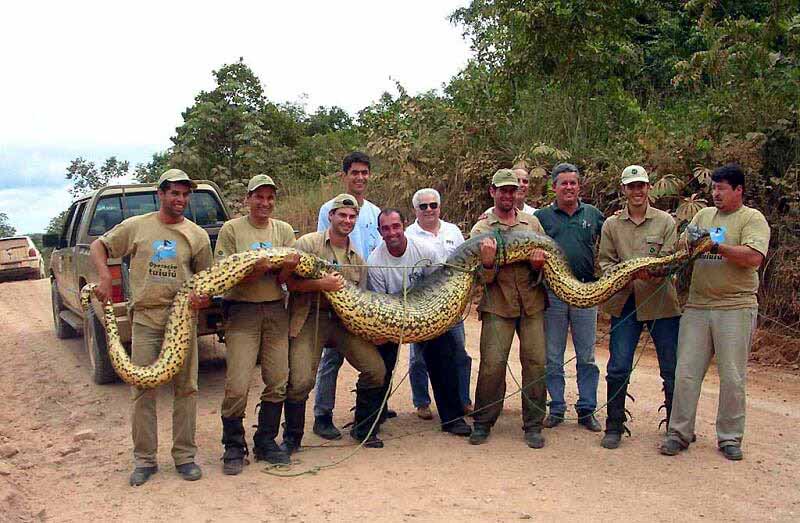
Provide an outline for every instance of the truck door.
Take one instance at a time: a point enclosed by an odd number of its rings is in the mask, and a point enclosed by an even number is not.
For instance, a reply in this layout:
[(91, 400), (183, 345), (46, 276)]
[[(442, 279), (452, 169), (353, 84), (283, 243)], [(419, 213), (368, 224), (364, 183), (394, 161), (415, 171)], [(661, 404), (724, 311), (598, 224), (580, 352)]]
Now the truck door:
[(82, 218), (86, 209), (87, 201), (76, 202), (75, 212), (69, 222), (66, 237), (67, 245), (62, 251), (62, 272), (63, 282), (59, 282), (65, 304), (71, 309), (76, 310), (80, 310), (80, 289), (75, 265), (77, 260), (77, 247), (78, 233), (81, 226)]

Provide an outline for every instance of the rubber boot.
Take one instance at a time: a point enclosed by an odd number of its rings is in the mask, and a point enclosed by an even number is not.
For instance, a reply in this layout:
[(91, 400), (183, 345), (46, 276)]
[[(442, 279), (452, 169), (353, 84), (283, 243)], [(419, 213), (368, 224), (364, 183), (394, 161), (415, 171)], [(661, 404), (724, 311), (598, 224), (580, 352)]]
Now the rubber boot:
[(385, 390), (383, 387), (368, 389), (357, 389), (356, 396), (355, 417), (353, 426), (350, 432), (351, 437), (361, 442), (364, 442), (364, 447), (371, 448), (383, 448), (384, 444), (377, 436), (379, 424), (375, 424), (374, 430), (373, 427), (376, 417), (380, 417), (383, 405), (383, 401)]
[(286, 401), (284, 404), (284, 423), (283, 440), (280, 446), (281, 450), (289, 455), (297, 452), (300, 448), (304, 430), (306, 402), (294, 402)]
[(275, 439), (278, 434), (283, 403), (266, 402), (262, 401), (260, 404), (257, 429), (254, 438), (253, 454), (257, 461), (266, 461), (273, 464), (286, 464), (290, 463), (289, 455), (285, 452), (276, 444)]
[(245, 436), (245, 432), (242, 417), (221, 417), (223, 430), (222, 443), (225, 449), (223, 456), (223, 473), (227, 475), (236, 475), (242, 472), (248, 452)]
[(613, 378), (607, 377), (607, 414), (605, 435), (601, 441), (601, 446), (608, 449), (618, 449), (623, 432), (629, 432), (625, 424), (626, 419), (625, 406), (628, 383), (626, 379)]

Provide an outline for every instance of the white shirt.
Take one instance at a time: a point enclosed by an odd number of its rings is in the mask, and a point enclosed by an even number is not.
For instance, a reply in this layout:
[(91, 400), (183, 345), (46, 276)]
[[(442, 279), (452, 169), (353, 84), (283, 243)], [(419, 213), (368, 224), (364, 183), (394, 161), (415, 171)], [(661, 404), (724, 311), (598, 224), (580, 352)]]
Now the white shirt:
[(412, 237), (426, 241), (436, 249), (437, 253), (442, 260), (446, 260), (452, 253), (457, 248), (465, 241), (462, 232), (456, 225), (446, 221), (440, 220), (440, 227), (437, 235), (423, 229), (416, 221), (406, 229), (406, 235)]
[[(403, 276), (405, 270), (406, 280), (405, 278), (406, 289), (410, 289), (419, 279), (435, 271), (439, 266), (429, 264), (436, 264), (442, 261), (433, 246), (427, 242), (407, 236), (407, 248), (401, 257), (395, 257), (390, 253), (384, 241), (371, 253), (367, 261), (369, 266), (367, 284), (368, 289), (378, 292), (391, 294), (402, 292), (404, 284)], [(400, 267), (413, 267), (417, 267), (405, 269)], [(379, 266), (389, 266), (388, 268)]]
[[(360, 208), (355, 226), (349, 236), (351, 242), (355, 251), (365, 260), (377, 246), (381, 240), (378, 230), (378, 224), (377, 220), (381, 209), (365, 199)], [(328, 200), (320, 209), (318, 219), (318, 232), (322, 232), (328, 229), (330, 225), (329, 212), (332, 206), (333, 200)]]
[[(524, 202), (522, 212), (524, 212), (528, 214), (533, 215), (534, 213), (537, 209), (531, 206)], [(493, 211), (494, 207), (492, 206), (485, 211), (484, 214), (488, 214), (488, 213)]]

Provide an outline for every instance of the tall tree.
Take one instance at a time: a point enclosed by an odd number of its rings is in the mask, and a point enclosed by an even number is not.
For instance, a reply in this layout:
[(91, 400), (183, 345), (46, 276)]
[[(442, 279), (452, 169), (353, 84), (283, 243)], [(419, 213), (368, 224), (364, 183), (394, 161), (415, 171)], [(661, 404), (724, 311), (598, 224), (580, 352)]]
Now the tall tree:
[(16, 234), (16, 230), (9, 222), (8, 216), (4, 213), (0, 212), (0, 237), (14, 236)]
[(86, 193), (104, 186), (128, 174), (129, 166), (129, 161), (120, 161), (114, 156), (108, 157), (98, 171), (94, 162), (90, 162), (81, 157), (75, 158), (67, 169), (66, 178), (72, 181), (72, 185), (68, 190), (73, 197), (77, 197)]

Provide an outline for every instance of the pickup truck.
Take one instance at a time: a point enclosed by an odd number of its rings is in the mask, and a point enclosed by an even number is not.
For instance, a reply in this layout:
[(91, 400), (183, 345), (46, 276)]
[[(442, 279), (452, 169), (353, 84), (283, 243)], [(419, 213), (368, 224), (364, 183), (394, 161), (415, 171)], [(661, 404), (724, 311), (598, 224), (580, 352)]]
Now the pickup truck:
[[(69, 208), (61, 234), (43, 235), (43, 245), (54, 248), (47, 273), (51, 281), (51, 298), (55, 333), (58, 338), (69, 338), (83, 334), (84, 344), (89, 356), (92, 380), (100, 385), (118, 380), (108, 356), (103, 315), (98, 313), (102, 304), (95, 298), (86, 314), (80, 304), (80, 291), (85, 284), (99, 281), (90, 256), (89, 247), (94, 240), (126, 218), (158, 210), (157, 188), (155, 184), (108, 185), (76, 200)], [(197, 181), (197, 188), (192, 193), (184, 215), (201, 227), (209, 234), (213, 250), (220, 228), (230, 217), (217, 185), (210, 181)], [(128, 274), (128, 259), (118, 258), (107, 261), (113, 277), (112, 300), (123, 345), (130, 351), (131, 327), (127, 301), (129, 295)], [(215, 298), (211, 307), (198, 312), (198, 335), (216, 334), (222, 339), (223, 322), (220, 298)]]

